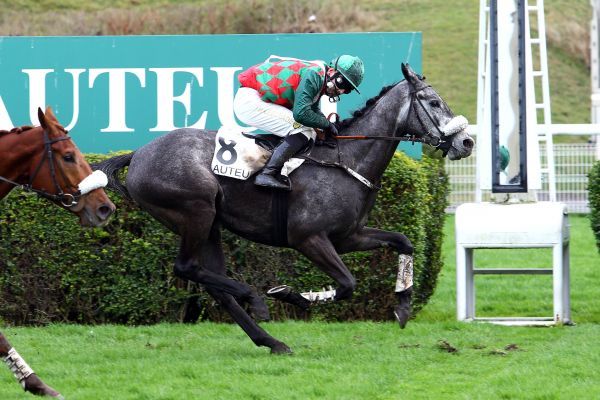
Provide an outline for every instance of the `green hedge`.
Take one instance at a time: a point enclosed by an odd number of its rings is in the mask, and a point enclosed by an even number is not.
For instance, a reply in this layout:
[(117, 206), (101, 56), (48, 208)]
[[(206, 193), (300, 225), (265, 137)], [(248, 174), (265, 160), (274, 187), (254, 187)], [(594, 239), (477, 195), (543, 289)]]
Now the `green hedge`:
[[(173, 277), (172, 268), (179, 240), (141, 210), (111, 194), (118, 210), (110, 224), (103, 228), (81, 229), (73, 216), (46, 201), (19, 191), (15, 191), (2, 202), (0, 213), (0, 317), (6, 322), (17, 324), (39, 324), (54, 322), (146, 324), (162, 321), (181, 321), (198, 311), (201, 318), (220, 321), (229, 319), (214, 302), (197, 286)], [(440, 254), (448, 184), (442, 161), (425, 156), (422, 161), (416, 161), (398, 152), (386, 171), (376, 205), (370, 216), (369, 226), (405, 233), (415, 246), (415, 294), (413, 305), (415, 313), (425, 305), (433, 292), (442, 263)], [(261, 294), (274, 285), (287, 284), (299, 290), (316, 290), (334, 283), (295, 251), (272, 248), (249, 242), (224, 231), (225, 254), (230, 276), (255, 286)], [(346, 320), (359, 319), (382, 320), (392, 319), (393, 293), (397, 268), (397, 255), (388, 248), (376, 251), (353, 253), (342, 257), (357, 279), (357, 290), (351, 301), (322, 304), (311, 309), (311, 319)], [(308, 317), (292, 306), (269, 300), (273, 319)], [(87, 156), (91, 162), (99, 161), (103, 156)]]
[(597, 161), (590, 172), (588, 178), (589, 201), (590, 209), (590, 217), (592, 229), (595, 235), (598, 250), (600, 253), (600, 161)]

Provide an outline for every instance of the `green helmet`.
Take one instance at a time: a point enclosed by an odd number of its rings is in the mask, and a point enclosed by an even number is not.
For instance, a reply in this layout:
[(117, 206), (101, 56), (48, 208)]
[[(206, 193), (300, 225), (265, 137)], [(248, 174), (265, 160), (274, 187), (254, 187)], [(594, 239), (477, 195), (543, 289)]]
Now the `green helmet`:
[(355, 56), (347, 55), (342, 55), (331, 61), (330, 66), (342, 74), (345, 79), (348, 80), (355, 90), (359, 93), (358, 87), (363, 80), (364, 72), (364, 66), (363, 61), (359, 58)]

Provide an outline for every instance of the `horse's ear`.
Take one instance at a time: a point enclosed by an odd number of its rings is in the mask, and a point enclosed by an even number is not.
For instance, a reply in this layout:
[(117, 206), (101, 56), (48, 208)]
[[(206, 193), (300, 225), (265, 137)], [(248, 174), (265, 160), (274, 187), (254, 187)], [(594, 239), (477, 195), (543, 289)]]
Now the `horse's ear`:
[(409, 64), (405, 63), (401, 63), (401, 69), (404, 76), (407, 81), (414, 84), (415, 82), (419, 81), (418, 77), (415, 72), (411, 69)]
[(45, 113), (46, 118), (50, 120), (54, 120), (54, 121), (58, 122), (58, 121), (51, 107), (52, 106), (47, 106)]
[(45, 129), (47, 129), (47, 125), (46, 117), (44, 114), (44, 113), (40, 107), (38, 107), (38, 119), (40, 123), (41, 126)]
[(401, 63), (401, 69), (404, 76), (407, 79), (409, 65), (405, 63)]

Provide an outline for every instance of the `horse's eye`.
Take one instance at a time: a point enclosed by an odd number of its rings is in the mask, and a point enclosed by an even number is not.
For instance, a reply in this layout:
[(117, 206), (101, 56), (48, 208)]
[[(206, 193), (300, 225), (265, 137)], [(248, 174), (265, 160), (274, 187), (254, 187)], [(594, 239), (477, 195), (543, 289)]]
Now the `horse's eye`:
[(438, 108), (439, 108), (441, 104), (440, 104), (439, 100), (434, 100), (430, 101), (430, 103), (431, 107)]
[(75, 162), (75, 157), (72, 153), (68, 153), (63, 156), (63, 160), (66, 162), (73, 163)]

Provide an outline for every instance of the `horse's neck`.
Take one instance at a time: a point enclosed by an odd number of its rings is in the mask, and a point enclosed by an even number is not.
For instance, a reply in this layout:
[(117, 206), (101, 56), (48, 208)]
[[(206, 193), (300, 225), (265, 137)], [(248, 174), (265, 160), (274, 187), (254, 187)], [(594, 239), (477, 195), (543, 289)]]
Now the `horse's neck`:
[[(401, 88), (395, 87), (382, 97), (364, 117), (357, 120), (341, 133), (350, 135), (371, 136), (384, 136), (393, 137), (398, 128), (398, 124), (402, 125), (407, 109), (408, 95), (404, 96), (401, 92), (392, 93), (395, 89), (400, 92)], [(399, 142), (395, 141), (381, 140), (357, 140), (344, 146), (343, 151), (348, 158), (354, 160), (354, 166), (358, 172), (373, 181), (378, 181), (391, 161)], [(393, 101), (383, 98), (387, 96), (393, 96), (399, 100)]]
[[(0, 176), (11, 180), (21, 184), (25, 183), (29, 173), (32, 161), (37, 153), (39, 153), (42, 142), (37, 138), (33, 132), (16, 134), (11, 133), (0, 135)], [(0, 198), (5, 196), (14, 186), (7, 184), (3, 184), (0, 188)]]

